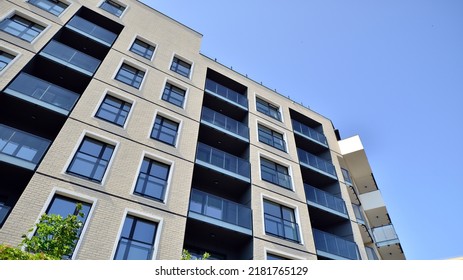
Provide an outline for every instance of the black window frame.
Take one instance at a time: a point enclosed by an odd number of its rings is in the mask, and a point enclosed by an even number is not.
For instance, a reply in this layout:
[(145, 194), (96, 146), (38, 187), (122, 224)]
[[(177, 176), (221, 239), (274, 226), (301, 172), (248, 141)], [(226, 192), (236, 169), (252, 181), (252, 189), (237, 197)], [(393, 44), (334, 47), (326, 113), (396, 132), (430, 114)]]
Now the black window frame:
[(99, 7), (103, 10), (117, 17), (121, 17), (121, 16), (124, 12), (126, 8), (127, 7), (120, 4), (117, 2), (110, 0), (104, 0)]
[[(109, 164), (113, 155), (115, 150), (115, 146), (99, 140), (97, 140), (89, 136), (85, 136), (82, 140), (69, 165), (66, 171), (66, 173), (89, 180), (93, 182), (101, 183), (105, 175), (108, 170)], [(87, 161), (86, 158), (90, 158), (95, 160), (90, 175), (87, 175), (77, 172), (77, 170), (71, 170), (78, 168), (73, 166), (77, 164), (76, 161)], [(84, 145), (87, 141), (97, 145), (101, 146), (100, 150), (97, 156), (91, 154), (86, 152), (81, 151)], [(96, 173), (102, 161), (104, 163), (103, 170), (101, 176), (96, 177)], [(109, 156), (107, 155), (107, 151), (109, 151)]]
[[(183, 108), (186, 96), (186, 90), (183, 89), (168, 82), (167, 82), (164, 88), (164, 90), (162, 96), (162, 100), (163, 100), (179, 107)], [(175, 94), (176, 96), (180, 96), (182, 97), (181, 101), (173, 96)]]
[[(122, 64), (117, 73), (115, 77), (115, 79), (121, 82), (137, 89), (140, 89), (141, 85), (143, 82), (146, 72), (146, 71), (137, 68), (126, 63), (122, 63)], [(121, 74), (121, 71), (125, 71), (124, 72), (132, 75), (132, 77), (123, 76), (123, 74)], [(120, 79), (121, 75), (125, 79)], [(140, 80), (139, 82), (137, 78), (141, 79)]]
[[(170, 69), (170, 70), (179, 74), (187, 78), (190, 78), (192, 68), (192, 64), (176, 56), (175, 56), (172, 61), (172, 63)], [(182, 69), (188, 69), (188, 71), (186, 72)]]
[[(130, 48), (130, 51), (146, 59), (151, 60), (154, 54), (155, 49), (156, 47), (142, 40), (143, 39), (136, 38), (132, 44)], [(143, 49), (145, 51), (140, 51), (139, 49)], [(133, 47), (135, 46), (138, 46), (138, 48)]]
[[(179, 123), (161, 115), (157, 114), (155, 118), (155, 121), (151, 133), (150, 137), (155, 140), (174, 146), (176, 145), (179, 129), (180, 124)], [(175, 123), (176, 128), (175, 130), (171, 128), (166, 126), (166, 124), (169, 125), (174, 125)], [(164, 138), (167, 138), (165, 137), (172, 138), (172, 140), (168, 141)], [(172, 133), (166, 133), (170, 131), (175, 131), (175, 135)]]
[[(36, 7), (52, 14), (56, 16), (57, 16), (61, 15), (64, 10), (66, 10), (69, 5), (58, 0), (28, 0), (27, 2)], [(45, 7), (40, 5), (39, 3), (43, 3), (51, 5), (47, 8)]]
[[(17, 14), (13, 14), (13, 15), (5, 19), (0, 22), (0, 30), (15, 37), (30, 43), (31, 42), (36, 39), (45, 28), (45, 27), (37, 23), (22, 16)], [(20, 30), (18, 35), (5, 30), (6, 27), (10, 27), (12, 29), (9, 25), (12, 21), (15, 24), (23, 26), (23, 30)], [(25, 35), (30, 35), (28, 36), (33, 37), (29, 39), (25, 38), (24, 39)], [(31, 30), (37, 34), (28, 34)]]
[[(111, 95), (107, 94), (104, 98), (99, 107), (95, 116), (96, 117), (121, 127), (124, 127), (131, 109), (132, 103), (126, 101)], [(99, 114), (102, 114), (103, 110), (110, 112), (109, 114), (114, 115), (114, 120)], [(114, 112), (105, 108), (105, 107), (114, 108), (118, 112)], [(114, 106), (115, 103), (119, 104), (119, 107)], [(109, 103), (111, 100), (113, 104)]]
[[(258, 124), (258, 137), (259, 141), (263, 143), (273, 147), (279, 150), (286, 152), (286, 144), (284, 139), (284, 135), (269, 128), (260, 124)], [(281, 145), (278, 144), (280, 141)]]
[[(134, 194), (161, 202), (164, 202), (166, 192), (168, 185), (168, 181), (170, 173), (171, 165), (146, 157), (143, 160), (137, 179), (134, 191)], [(154, 186), (161, 187), (161, 193), (159, 197), (147, 194), (147, 189), (150, 185), (148, 184), (153, 184), (154, 182), (161, 183)], [(158, 176), (165, 173), (164, 177)], [(156, 170), (154, 168), (162, 168)]]
[(6, 51), (2, 50), (0, 50), (0, 71), (1, 71), (6, 68), (9, 64), (16, 56)]
[[(147, 245), (150, 247), (150, 251), (148, 257), (142, 260), (149, 260), (153, 259), (154, 248), (158, 231), (159, 223), (143, 218), (128, 214), (125, 218), (121, 234), (120, 234), (117, 247), (116, 246), (116, 250), (113, 260), (128, 260), (128, 254), (130, 253), (131, 243), (137, 242), (143, 245)], [(135, 235), (140, 235), (136, 233), (138, 223), (144, 223), (153, 226), (153, 235), (150, 242), (148, 242), (141, 240), (136, 240)], [(121, 243), (123, 239), (127, 239), (127, 245), (123, 253), (123, 258), (118, 258), (119, 252), (121, 248)], [(127, 236), (125, 236), (125, 232), (126, 226), (130, 228)], [(132, 220), (131, 224), (127, 224), (130, 219)]]
[[(257, 111), (262, 113), (273, 118), (274, 119), (280, 121), (282, 120), (281, 117), (280, 107), (278, 107), (258, 97), (256, 97), (256, 109)], [(272, 112), (275, 112), (275, 114), (272, 114)]]
[[(282, 239), (291, 241), (299, 243), (301, 239), (300, 238), (300, 231), (298, 223), (297, 224), (295, 209), (277, 203), (270, 200), (264, 199), (263, 201), (264, 223), (265, 233), (269, 235), (277, 237)], [(282, 222), (283, 226), (285, 225), (285, 222), (295, 225), (296, 235), (292, 237), (288, 237), (283, 227), (283, 234), (268, 231), (267, 219), (272, 219), (273, 222)], [(265, 210), (269, 208), (265, 205), (267, 205), (271, 205), (279, 208), (278, 216), (273, 213), (269, 213)], [(291, 217), (288, 220), (285, 213), (289, 213)]]
[[(274, 184), (289, 190), (292, 190), (292, 186), (291, 177), (289, 173), (289, 168), (285, 166), (272, 161), (268, 159), (264, 158), (261, 157), (260, 162), (261, 179), (264, 181)], [(288, 181), (289, 185), (287, 186), (286, 186), (282, 184), (278, 181), (278, 174), (283, 174), (281, 175), (286, 176), (290, 179)], [(267, 169), (268, 174), (270, 170), (274, 173), (272, 173), (272, 177), (276, 177), (276, 180), (267, 179), (263, 174), (263, 166)]]

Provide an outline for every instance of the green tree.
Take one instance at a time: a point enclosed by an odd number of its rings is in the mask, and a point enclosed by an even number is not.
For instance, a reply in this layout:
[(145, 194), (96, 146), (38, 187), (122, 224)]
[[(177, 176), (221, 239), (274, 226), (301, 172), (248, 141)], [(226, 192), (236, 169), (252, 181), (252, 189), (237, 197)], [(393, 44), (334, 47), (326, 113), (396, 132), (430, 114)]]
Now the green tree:
[[(188, 250), (184, 249), (183, 248), (181, 260), (191, 260), (192, 258), (192, 257)], [(205, 252), (202, 256), (202, 257), (197, 260), (207, 260), (210, 256), (211, 255), (207, 252)]]
[[(59, 215), (53, 214), (43, 214), (36, 226), (35, 234), (30, 237), (23, 235), (23, 240), (20, 245), (25, 246), (26, 251), (34, 253), (44, 253), (52, 258), (59, 259), (72, 254), (81, 228), (83, 224), (79, 219), (79, 217), (84, 217), (84, 215), (81, 211), (82, 207), (81, 204), (77, 204), (76, 207), (78, 214), (76, 215), (70, 214), (65, 218)], [(34, 231), (33, 227), (29, 232)]]

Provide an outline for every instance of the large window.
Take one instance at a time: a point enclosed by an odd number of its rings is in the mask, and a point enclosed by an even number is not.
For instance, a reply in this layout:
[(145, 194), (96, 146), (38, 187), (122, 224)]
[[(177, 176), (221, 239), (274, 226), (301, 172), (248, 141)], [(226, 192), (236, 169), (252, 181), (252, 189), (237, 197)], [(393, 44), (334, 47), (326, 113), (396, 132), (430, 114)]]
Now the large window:
[(120, 17), (124, 11), (125, 9), (125, 7), (119, 4), (114, 1), (109, 0), (105, 0), (101, 5), (100, 8), (118, 17)]
[(68, 5), (64, 3), (57, 0), (29, 0), (28, 2), (37, 7), (55, 15), (58, 16), (68, 7)]
[(13, 60), (15, 56), (8, 53), (4, 51), (0, 50), (0, 71), (1, 71)]
[(298, 242), (300, 242), (298, 225), (296, 222), (295, 216), (294, 209), (272, 202), (273, 201), (264, 200), (264, 208), (265, 230), (266, 234), (272, 235), (280, 238)]
[(154, 246), (157, 228), (157, 223), (151, 221), (128, 215), (125, 220), (114, 258), (117, 260), (151, 260), (153, 257)]
[(277, 120), (280, 120), (281, 122), (281, 115), (278, 107), (263, 100), (259, 98), (256, 98), (256, 105), (257, 111), (258, 111), (267, 115)]
[[(52, 214), (59, 215), (64, 218), (70, 215), (77, 215), (77, 219), (81, 221), (84, 226), (91, 208), (91, 204), (84, 202), (71, 198), (66, 197), (61, 195), (55, 195), (52, 200), (46, 212), (48, 214)], [(84, 215), (83, 217), (79, 216), (77, 206), (78, 202), (82, 206), (81, 211)], [(79, 229), (78, 235), (80, 236), (83, 226)], [(71, 255), (67, 256), (63, 256), (63, 258), (70, 258)]]
[(124, 63), (119, 70), (115, 78), (115, 79), (127, 84), (136, 88), (140, 88), (142, 82), (145, 74), (145, 72), (129, 65)]
[(156, 116), (156, 117), (154, 126), (151, 134), (151, 138), (155, 139), (160, 141), (171, 145), (175, 145), (178, 129), (179, 124), (164, 117), (159, 115)]
[(155, 48), (155, 47), (145, 42), (140, 40), (141, 39), (136, 39), (132, 45), (130, 49), (130, 51), (131, 51), (145, 58), (150, 60), (152, 58)]
[(5, 32), (28, 42), (33, 41), (44, 29), (44, 27), (29, 20), (17, 15), (13, 15), (12, 17), (4, 19), (0, 24), (0, 29)]
[(138, 177), (134, 193), (139, 195), (158, 200), (163, 202), (165, 195), (170, 166), (166, 164), (150, 159), (144, 158)]
[(164, 89), (163, 96), (162, 94), (162, 99), (177, 106), (182, 107), (185, 99), (186, 91), (169, 83), (167, 83)]
[(291, 189), (291, 179), (289, 175), (288, 168), (286, 167), (263, 158), (261, 158), (261, 172), (262, 180), (275, 184), (288, 189)]
[(83, 177), (92, 181), (101, 182), (108, 166), (115, 147), (112, 145), (87, 137), (85, 137), (82, 142), (79, 148), (73, 158), (67, 170), (68, 173)]
[(191, 64), (184, 61), (178, 58), (179, 57), (174, 57), (170, 70), (171, 70), (179, 74), (188, 78), (189, 78), (191, 69)]
[(258, 129), (259, 141), (276, 148), (283, 151), (286, 151), (285, 145), (285, 141), (283, 139), (283, 135), (268, 128), (261, 125), (258, 125)]
[(109, 95), (106, 95), (101, 105), (96, 114), (96, 117), (110, 122), (115, 124), (119, 126), (124, 126), (125, 122), (127, 118), (131, 108), (131, 104), (129, 103)]

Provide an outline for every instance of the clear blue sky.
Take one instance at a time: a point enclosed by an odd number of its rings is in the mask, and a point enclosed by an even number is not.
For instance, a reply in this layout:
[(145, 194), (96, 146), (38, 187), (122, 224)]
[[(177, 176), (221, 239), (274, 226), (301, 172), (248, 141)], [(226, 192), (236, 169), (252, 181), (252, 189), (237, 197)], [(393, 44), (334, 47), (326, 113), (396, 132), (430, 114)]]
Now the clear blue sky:
[(344, 138), (358, 134), (361, 138), (378, 184), (407, 258), (412, 259), (446, 259), (463, 255), (463, 163), (463, 9), (463, 1), (459, 0), (294, 0), (286, 1), (242, 0), (228, 1), (206, 0), (193, 1), (167, 0), (143, 0), (150, 6), (203, 34), (202, 53), (243, 74), (305, 105), (329, 118)]

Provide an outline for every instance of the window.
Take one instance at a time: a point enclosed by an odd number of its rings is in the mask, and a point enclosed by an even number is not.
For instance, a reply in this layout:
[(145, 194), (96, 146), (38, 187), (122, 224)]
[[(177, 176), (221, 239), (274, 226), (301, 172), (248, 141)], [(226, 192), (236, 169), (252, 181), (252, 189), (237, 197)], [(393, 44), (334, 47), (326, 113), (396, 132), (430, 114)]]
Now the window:
[(281, 115), (278, 107), (269, 103), (258, 98), (256, 98), (256, 105), (257, 111), (258, 111), (267, 115), (277, 120), (281, 121)]
[(40, 32), (44, 30), (44, 27), (29, 20), (17, 15), (14, 15), (11, 17), (3, 20), (0, 24), (0, 29), (5, 32), (28, 42), (33, 41), (40, 33)]
[(267, 253), (267, 255), (266, 259), (269, 260), (288, 260), (290, 259), (281, 256), (269, 253)]
[(185, 99), (186, 91), (169, 83), (167, 83), (164, 89), (163, 96), (162, 94), (162, 99), (173, 104), (177, 106), (182, 107)]
[(169, 165), (150, 159), (144, 158), (138, 177), (134, 193), (143, 196), (161, 201), (165, 200), (164, 199), (170, 167)]
[(139, 55), (147, 59), (151, 60), (152, 57), (155, 49), (155, 47), (149, 44), (144, 42), (139, 39), (136, 39), (132, 45), (130, 49), (130, 51)]
[(277, 237), (293, 241), (300, 242), (298, 225), (295, 219), (294, 209), (289, 208), (270, 201), (264, 200), (264, 208), (265, 230), (266, 234), (277, 236)]
[(101, 5), (100, 8), (118, 17), (120, 17), (124, 11), (125, 9), (125, 7), (113, 1), (109, 0), (105, 0)]
[(278, 185), (287, 189), (291, 189), (291, 179), (288, 172), (288, 168), (263, 158), (261, 158), (261, 172), (262, 180)]
[(125, 220), (114, 258), (116, 260), (148, 260), (152, 259), (157, 228), (157, 223), (136, 217), (128, 215)]
[(174, 57), (170, 70), (171, 70), (179, 74), (188, 78), (189, 78), (191, 69), (191, 64), (188, 63), (176, 57)]
[(128, 65), (124, 63), (121, 67), (116, 76), (115, 79), (134, 87), (138, 89), (140, 86), (145, 74), (145, 72), (134, 67)]
[(68, 5), (57, 0), (29, 0), (28, 2), (37, 7), (48, 12), (54, 14), (52, 15), (59, 16), (68, 6)]
[(131, 104), (129, 103), (109, 95), (106, 95), (101, 105), (96, 114), (98, 118), (105, 120), (120, 126), (124, 126), (125, 122), (127, 118), (131, 108)]
[(345, 182), (351, 185), (352, 185), (352, 181), (348, 170), (343, 168), (341, 168), (342, 174)]
[(285, 141), (283, 139), (283, 135), (258, 124), (258, 129), (259, 141), (269, 145), (283, 151), (286, 151), (285, 145)]
[(154, 126), (151, 134), (151, 138), (155, 139), (160, 141), (171, 145), (175, 145), (177, 134), (179, 124), (166, 118), (159, 115), (156, 116), (156, 117)]
[(8, 216), (11, 209), (11, 206), (7, 205), (8, 200), (8, 196), (4, 195), (0, 195), (0, 226), (1, 228), (3, 224)]
[[(91, 204), (80, 201), (60, 195), (55, 195), (52, 200), (46, 212), (48, 214), (54, 214), (59, 215), (62, 217), (66, 217), (69, 215), (77, 215), (78, 213), (77, 205), (79, 202), (82, 206), (81, 212), (85, 215), (83, 217), (77, 216), (77, 219), (84, 225), (88, 217), (91, 208)], [(63, 256), (64, 259), (71, 259), (72, 254), (68, 256)], [(78, 233), (79, 237), (83, 228), (83, 227), (81, 227)]]
[(4, 51), (0, 50), (0, 71), (1, 71), (13, 60), (15, 56), (8, 53)]
[(115, 147), (109, 144), (87, 137), (85, 137), (82, 142), (79, 148), (71, 162), (66, 172), (77, 175), (96, 182), (101, 182), (107, 168)]

